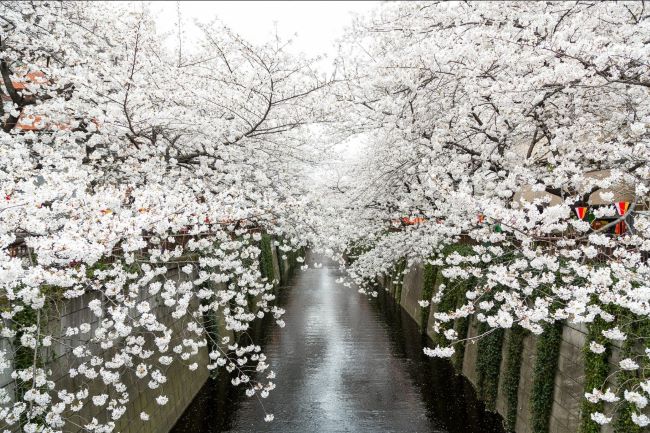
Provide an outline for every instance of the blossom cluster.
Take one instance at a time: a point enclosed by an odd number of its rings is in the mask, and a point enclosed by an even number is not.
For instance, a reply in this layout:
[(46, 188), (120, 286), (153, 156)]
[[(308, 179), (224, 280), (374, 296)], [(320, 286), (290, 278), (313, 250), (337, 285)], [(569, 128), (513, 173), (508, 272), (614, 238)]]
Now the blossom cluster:
[[(0, 391), (0, 419), (11, 429), (18, 427), (27, 432), (65, 430), (68, 422), (94, 432), (112, 432), (131, 408), (135, 395), (145, 388), (159, 406), (165, 405), (175, 396), (164, 392), (172, 364), (192, 370), (222, 368), (250, 395), (266, 396), (275, 387), (266, 357), (250, 335), (251, 324), (269, 317), (283, 327), (282, 310), (275, 302), (276, 278), (260, 273), (262, 234), (272, 237), (271, 246), (281, 254), (296, 250), (306, 243), (301, 215), (310, 207), (300, 175), (317, 154), (304, 124), (320, 122), (328, 113), (314, 103), (329, 82), (313, 72), (312, 60), (289, 55), (283, 40), (253, 46), (218, 22), (200, 26), (201, 38), (191, 51), (170, 49), (156, 30), (147, 5), (77, 2), (2, 2), (0, 65), (3, 98), (0, 114), (0, 295), (2, 302), (0, 373), (5, 380)], [(63, 321), (61, 312), (75, 308), (79, 314)], [(143, 411), (138, 417), (145, 422), (151, 415)]]
[[(345, 86), (336, 87), (340, 100), (348, 102), (346, 127), (361, 144), (354, 161), (343, 161), (331, 177), (333, 218), (324, 241), (327, 248), (346, 265), (348, 282), (375, 296), (380, 276), (400, 282), (405, 268), (419, 262), (439, 268), (448, 284), (430, 299), (422, 299), (421, 306), (433, 305), (434, 331), (443, 331), (445, 323), (470, 315), (492, 328), (519, 326), (539, 335), (549, 323), (560, 321), (589, 326), (598, 319), (607, 324), (599, 340), (586, 343), (594, 353), (603, 354), (606, 347), (631, 348), (601, 391), (614, 386), (618, 374), (628, 374), (617, 389), (619, 399), (630, 402), (633, 423), (648, 424), (642, 412), (648, 395), (650, 358), (638, 346), (647, 347), (650, 306), (650, 199), (650, 124), (648, 10), (640, 3), (485, 2), (401, 2), (383, 5), (370, 17), (359, 17), (342, 44), (338, 64), (345, 77)], [(450, 311), (438, 310), (442, 291), (463, 290), (464, 305)], [(447, 246), (461, 243), (469, 249), (469, 254), (444, 253)], [(454, 351), (439, 347), (425, 350), (431, 356), (450, 356)], [(450, 347), (465, 342), (465, 336), (446, 335)], [(593, 414), (594, 422), (608, 422), (613, 414)]]

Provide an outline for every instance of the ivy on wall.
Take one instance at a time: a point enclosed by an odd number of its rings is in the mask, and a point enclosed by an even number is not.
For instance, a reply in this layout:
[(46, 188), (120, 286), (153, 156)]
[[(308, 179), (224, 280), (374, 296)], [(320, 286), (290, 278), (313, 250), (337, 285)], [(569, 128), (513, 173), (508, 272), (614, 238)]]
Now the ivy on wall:
[(285, 271), (285, 261), (286, 260), (282, 259), (283, 253), (278, 249), (280, 248), (276, 247), (276, 252), (278, 259), (279, 270), (279, 274), (280, 284), (282, 285), (286, 284), (286, 279), (285, 272), (286, 272), (288, 272), (288, 269)]
[[(455, 303), (455, 308), (460, 308), (467, 302), (466, 295), (467, 291), (473, 288), (476, 283), (475, 278), (471, 278), (460, 281), (456, 290)], [(462, 341), (454, 344), (455, 352), (452, 358), (452, 362), (457, 371), (462, 371), (462, 366), (464, 359), (466, 345), (466, 341)], [(457, 333), (459, 341), (466, 338), (468, 334), (470, 321), (470, 317), (463, 317), (455, 320), (454, 327)], [(470, 245), (460, 244), (456, 244), (447, 247), (444, 251), (446, 255), (456, 252), (463, 256), (473, 254), (473, 250)]]
[[(21, 345), (21, 337), (25, 334), (24, 329), (32, 327), (36, 327), (38, 322), (37, 312), (29, 306), (25, 306), (23, 310), (17, 313), (12, 320), (16, 334), (14, 338), (13, 345), (15, 349), (13, 362), (15, 371), (19, 371), (33, 368), (35, 366), (42, 367), (43, 362), (40, 352), (37, 357), (34, 349)], [(17, 377), (15, 381), (15, 388), (16, 398), (23, 399), (26, 392), (33, 387), (33, 382), (31, 379), (23, 380)], [(23, 425), (29, 422), (40, 422), (44, 421), (43, 413), (35, 418), (26, 419), (26, 411), (20, 415), (21, 423)]]
[(456, 308), (458, 295), (457, 292), (459, 291), (452, 285), (448, 279), (440, 275), (441, 283), (445, 285), (445, 288), (442, 296), (438, 304), (438, 310), (442, 312), (452, 311)]
[(393, 272), (392, 280), (395, 285), (395, 298), (397, 304), (401, 304), (401, 294), (403, 286), (404, 275), (403, 273), (406, 267), (406, 260), (402, 259), (398, 263), (395, 267), (394, 274)]
[[(30, 368), (33, 366), (34, 358), (34, 349), (22, 345), (20, 341), (25, 329), (36, 325), (37, 321), (36, 312), (30, 307), (26, 306), (23, 310), (17, 313), (12, 319), (16, 330), (17, 331), (14, 340), (15, 351), (14, 358), (14, 367), (16, 371)], [(23, 385), (27, 385), (27, 382), (18, 383), (18, 390), (20, 393), (25, 392), (27, 388), (23, 389)]]
[[(622, 319), (626, 322), (620, 325), (622, 331), (628, 334), (629, 338), (625, 340), (621, 348), (621, 354), (623, 358), (634, 358), (640, 365), (639, 370), (633, 371), (622, 371), (619, 375), (618, 379), (621, 383), (626, 382), (630, 384), (638, 385), (641, 380), (639, 373), (645, 371), (650, 367), (650, 363), (647, 356), (638, 357), (638, 348), (634, 346), (639, 337), (646, 338), (650, 335), (650, 322), (645, 318), (640, 317), (627, 312), (618, 311), (617, 318)], [(632, 421), (632, 414), (638, 412), (635, 405), (627, 401), (623, 400), (618, 405), (616, 417), (613, 424), (615, 433), (638, 433), (647, 432), (647, 430), (639, 426)]]
[[(279, 281), (281, 285), (287, 284), (287, 277), (291, 275), (295, 267), (297, 257), (305, 257), (305, 250), (302, 246), (295, 251), (284, 252), (277, 246), (275, 252), (276, 252), (278, 259), (278, 266), (280, 275), (275, 275), (275, 278)], [(266, 269), (269, 273), (273, 268), (273, 251), (269, 248), (270, 256), (269, 254), (271, 267)], [(269, 235), (269, 246), (273, 245), (273, 240)], [(279, 243), (283, 243), (281, 238)], [(282, 259), (283, 255), (286, 259)]]
[(532, 430), (533, 433), (548, 433), (548, 429), (553, 400), (554, 386), (560, 348), (563, 324), (559, 322), (545, 326), (544, 332), (538, 337), (536, 349), (536, 358), (533, 373), (533, 386), (531, 394)]
[[(203, 313), (203, 323), (208, 341), (208, 348), (211, 352), (218, 351), (218, 342), (220, 338), (219, 331), (219, 317), (216, 311), (212, 309), (206, 309)], [(218, 374), (218, 369), (214, 369), (210, 371), (210, 377), (216, 378)], [(206, 299), (201, 302), (204, 307), (210, 304)]]
[[(477, 355), (477, 363), (476, 368), (478, 376), (477, 383), (477, 391), (482, 400), (484, 400), (487, 409), (493, 411), (496, 409), (496, 401), (498, 393), (498, 388), (501, 362), (502, 358), (502, 348), (504, 337), (504, 328), (496, 328), (483, 337), (478, 340)], [(478, 334), (481, 335), (491, 330), (486, 322), (480, 322), (478, 328)]]
[(272, 246), (272, 239), (270, 235), (264, 234), (261, 239), (260, 244), (261, 253), (260, 256), (260, 271), (263, 278), (267, 278), (269, 282), (273, 282), (276, 277), (274, 273), (273, 259)]
[[(462, 371), (462, 366), (464, 358), (466, 344), (465, 340), (455, 345), (455, 352), (452, 358), (452, 362), (455, 367), (457, 371)], [(468, 332), (469, 328), (469, 318), (460, 318), (456, 320), (455, 329), (457, 332), (459, 339), (463, 339), (467, 337)], [(464, 299), (461, 301), (464, 302)]]
[[(452, 281), (442, 275), (439, 270), (434, 270), (434, 276), (435, 282), (432, 286), (434, 289), (441, 284), (445, 284), (445, 288), (437, 307), (437, 311), (452, 311), (464, 305), (467, 300), (465, 296), (467, 290), (473, 286), (475, 282), (472, 278), (462, 280)], [(459, 340), (466, 338), (469, 327), (469, 318), (459, 318), (454, 321), (442, 325), (439, 333), (433, 337), (434, 343), (444, 345), (449, 344), (444, 335), (445, 330), (453, 328), (457, 333)], [(451, 359), (452, 364), (458, 372), (462, 371), (465, 349), (465, 341), (454, 343), (455, 352)], [(472, 247), (464, 244), (453, 244), (445, 247), (442, 253), (443, 257), (447, 257), (455, 252), (461, 255), (465, 256), (473, 253)], [(425, 283), (427, 277), (425, 267)], [(433, 292), (427, 296), (430, 298), (433, 294)]]
[[(457, 286), (449, 287), (449, 280), (442, 276), (438, 267), (430, 264), (425, 264), (424, 269), (423, 282), (422, 299), (429, 300), (433, 297), (436, 287), (443, 283), (447, 288), (443, 294), (438, 305), (437, 309), (441, 311), (447, 311), (452, 310), (463, 305), (466, 300), (464, 296), (468, 287), (473, 283), (465, 280), (461, 281)], [(469, 325), (469, 318), (458, 318), (453, 323), (441, 326), (441, 332), (432, 337), (433, 342), (437, 344), (448, 344), (443, 334), (444, 330), (448, 329), (452, 327), (456, 330), (459, 339), (463, 339), (467, 336)], [(455, 351), (451, 361), (457, 371), (461, 370), (464, 357), (465, 347), (465, 342), (459, 342), (454, 345)], [(422, 333), (425, 333), (431, 312), (432, 306), (420, 307), (420, 320)]]
[(515, 432), (518, 404), (518, 394), (521, 371), (523, 344), (527, 331), (519, 326), (513, 326), (508, 333), (506, 341), (506, 357), (504, 367), (504, 376), (501, 389), (506, 401), (506, 413), (504, 419), (504, 426), (507, 432)]
[[(588, 330), (588, 336), (584, 349), (583, 347), (585, 372), (584, 387), (584, 392), (591, 392), (595, 388), (599, 389), (605, 381), (609, 373), (609, 366), (608, 362), (611, 350), (607, 339), (602, 335), (602, 331), (608, 329), (609, 325), (600, 317), (590, 324)], [(594, 411), (603, 412), (604, 408), (604, 404), (602, 401), (596, 404), (589, 402), (584, 396), (582, 400), (580, 433), (600, 433), (600, 425), (593, 421), (590, 416)], [(591, 351), (589, 347), (591, 340), (606, 347), (605, 353), (598, 354)]]
[[(428, 263), (424, 267), (422, 299), (429, 301), (432, 298), (436, 282), (438, 272), (438, 268)], [(428, 307), (420, 307), (420, 322), (422, 331), (425, 332), (426, 330), (430, 313), (431, 305), (426, 306)]]

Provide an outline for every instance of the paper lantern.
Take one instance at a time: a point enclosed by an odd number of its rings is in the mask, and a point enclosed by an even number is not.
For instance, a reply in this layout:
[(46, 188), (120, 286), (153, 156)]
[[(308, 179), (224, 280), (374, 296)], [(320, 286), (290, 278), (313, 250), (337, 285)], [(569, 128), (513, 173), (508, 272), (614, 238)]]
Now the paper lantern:
[(576, 214), (580, 220), (584, 220), (584, 219), (587, 214), (588, 207), (576, 207), (575, 210)]
[(620, 202), (616, 202), (615, 205), (617, 211), (620, 216), (623, 216), (627, 211), (629, 207), (629, 202), (621, 201)]

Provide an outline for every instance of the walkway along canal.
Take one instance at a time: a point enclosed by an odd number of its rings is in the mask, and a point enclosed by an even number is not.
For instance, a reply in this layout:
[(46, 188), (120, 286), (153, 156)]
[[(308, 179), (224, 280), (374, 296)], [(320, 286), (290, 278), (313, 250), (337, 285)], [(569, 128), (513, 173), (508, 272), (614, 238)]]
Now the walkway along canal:
[(265, 432), (415, 432), (494, 433), (503, 432), (499, 415), (485, 411), (482, 403), (476, 400), (473, 388), (465, 378), (455, 374), (452, 366), (446, 361), (429, 359), (421, 351), (426, 341), (413, 321), (387, 295), (371, 302), (355, 291), (335, 282), (340, 275), (336, 265), (331, 263), (319, 268), (296, 272), (289, 286), (283, 289), (280, 301), (286, 309), (284, 329), (274, 326), (262, 340), (273, 370), (277, 372), (277, 387), (264, 402), (266, 411), (275, 415), (275, 422), (264, 423), (264, 411), (256, 398), (248, 398), (227, 383), (227, 375), (221, 375), (222, 380), (209, 380), (174, 427), (172, 433)]

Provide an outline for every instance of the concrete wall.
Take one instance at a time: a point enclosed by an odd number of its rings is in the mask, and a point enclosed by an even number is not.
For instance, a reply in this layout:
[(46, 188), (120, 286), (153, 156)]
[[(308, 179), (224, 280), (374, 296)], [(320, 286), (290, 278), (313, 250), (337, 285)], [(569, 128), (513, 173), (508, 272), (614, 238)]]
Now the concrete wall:
[[(531, 401), (533, 385), (533, 373), (536, 354), (537, 337), (531, 334), (527, 334), (523, 339), (522, 356), (517, 401), (517, 416), (515, 428), (516, 432), (521, 433), (532, 433), (532, 422)], [(504, 415), (506, 411), (505, 397), (500, 391), (498, 399), (503, 402), (500, 414)], [(503, 372), (503, 362), (505, 357), (502, 361), (502, 367), (501, 372)]]
[(549, 428), (550, 433), (571, 432), (577, 431), (580, 424), (581, 403), (584, 395), (584, 377), (585, 373), (583, 348), (587, 338), (587, 328), (568, 324), (563, 328), (558, 365), (555, 380), (554, 397)]
[(421, 321), (420, 314), (421, 308), (418, 302), (422, 299), (423, 275), (423, 266), (418, 264), (409, 268), (407, 273), (404, 277), (402, 286), (400, 304), (405, 311), (421, 326), (420, 319)]
[[(584, 360), (582, 349), (587, 338), (585, 328), (567, 324), (563, 329), (558, 366), (555, 378), (554, 398), (549, 425), (549, 433), (575, 433), (579, 428), (581, 403), (584, 392)], [(515, 428), (517, 433), (532, 433), (531, 399), (537, 339), (534, 335), (526, 335), (523, 340), (522, 359), (518, 391), (517, 419)], [(418, 301), (422, 299), (424, 266), (417, 264), (410, 268), (404, 277), (400, 301), (401, 306), (420, 326), (421, 316)], [(478, 345), (468, 342), (465, 347), (464, 357), (462, 361), (462, 372), (476, 388), (478, 380), (476, 368), (478, 352)], [(504, 416), (508, 410), (506, 398), (500, 385), (496, 405), (497, 412)], [(477, 336), (478, 321), (472, 317), (469, 322), (468, 337)], [(378, 281), (394, 295), (395, 287), (389, 278), (382, 278)], [(435, 307), (433, 305), (426, 328), (426, 333), (432, 337), (433, 313)], [(505, 375), (504, 372), (506, 359), (505, 352), (507, 348), (503, 347), (504, 352), (501, 363), (500, 382)], [(437, 278), (434, 294), (441, 279)], [(507, 334), (503, 341), (507, 341)]]
[[(478, 383), (478, 374), (476, 369), (478, 354), (478, 345), (473, 342), (468, 342), (465, 346), (465, 351), (462, 366), (462, 372), (476, 388)], [(469, 322), (467, 338), (477, 337), (478, 333), (478, 322), (473, 316)]]
[[(135, 376), (132, 368), (123, 367), (114, 371), (120, 373), (120, 380), (126, 385), (130, 400), (126, 405), (126, 412), (116, 423), (115, 431), (123, 433), (165, 433), (172, 427), (207, 379), (210, 374), (205, 367), (208, 359), (207, 350), (204, 346), (187, 363), (197, 362), (201, 366), (195, 371), (190, 371), (187, 366), (178, 362), (172, 363), (164, 372), (168, 380), (153, 391), (147, 385), (148, 380), (138, 380)], [(84, 344), (94, 355), (106, 360), (112, 358), (117, 352), (114, 348), (103, 349), (91, 340), (102, 319), (94, 315), (88, 307), (89, 302), (102, 296), (97, 292), (89, 292), (80, 297), (57, 303), (42, 313), (47, 315), (46, 323), (47, 333), (55, 337), (55, 341), (47, 351), (41, 353), (41, 358), (49, 360), (46, 367), (52, 371), (50, 379), (55, 382), (55, 391), (64, 389), (75, 391), (88, 388), (90, 396), (105, 393), (109, 395), (109, 399), (118, 397), (103, 382), (100, 377), (93, 380), (88, 380), (80, 374), (73, 378), (69, 374), (70, 368), (78, 368), (81, 362), (69, 349)], [(183, 331), (187, 323), (187, 318), (173, 319), (169, 308), (164, 305), (159, 297), (150, 296), (148, 292), (142, 291), (138, 300), (147, 300), (158, 318), (175, 333), (169, 348), (181, 342)], [(88, 399), (79, 412), (64, 414), (68, 420), (64, 432), (76, 432), (87, 431), (82, 427), (94, 418), (102, 422), (108, 421), (105, 406), (97, 407)], [(68, 327), (77, 327), (83, 323), (90, 323), (91, 329), (90, 333), (67, 337), (63, 335)], [(180, 282), (195, 277), (181, 272), (175, 268), (169, 270), (163, 278)], [(164, 406), (158, 405), (154, 399), (159, 395), (169, 396), (169, 402)], [(139, 414), (144, 411), (151, 417), (148, 422), (141, 421)], [(2, 386), (10, 389), (14, 389), (14, 381), (3, 381)], [(18, 432), (19, 427), (14, 425), (11, 429)], [(134, 363), (139, 363), (140, 358), (134, 357)], [(87, 367), (89, 362), (85, 358)]]
[[(121, 381), (127, 386), (130, 397), (125, 414), (116, 423), (115, 432), (126, 433), (167, 433), (180, 417), (209, 377), (210, 371), (205, 367), (208, 363), (208, 347), (201, 347), (198, 352), (187, 361), (182, 363), (176, 359), (164, 372), (168, 380), (153, 391), (147, 386), (148, 380), (137, 380), (132, 369), (124, 368), (120, 369)], [(60, 337), (68, 327), (74, 327), (84, 323), (91, 323), (92, 329), (88, 334), (71, 337), (63, 337), (61, 342), (54, 343), (43, 357), (50, 360), (47, 365), (52, 371), (51, 379), (56, 383), (56, 389), (79, 390), (88, 386), (91, 396), (105, 392), (111, 394), (100, 378), (90, 381), (79, 375), (72, 379), (68, 373), (71, 368), (77, 368), (81, 362), (71, 353), (70, 348), (83, 343), (92, 350), (93, 354), (104, 359), (109, 359), (117, 352), (113, 349), (102, 350), (98, 345), (88, 341), (93, 334), (101, 319), (96, 317), (87, 307), (89, 302), (98, 297), (100, 293), (86, 293), (82, 297), (58, 303), (56, 309), (49, 311), (47, 325), (51, 334)], [(144, 290), (140, 295), (139, 300), (147, 300), (160, 321), (173, 330), (173, 338), (169, 345), (170, 349), (182, 342), (188, 318), (172, 319), (171, 309), (165, 306), (159, 296), (150, 296)], [(75, 414), (65, 415), (71, 422), (66, 425), (65, 432), (73, 433), (87, 431), (82, 427), (95, 417), (101, 422), (106, 422), (106, 407), (97, 407), (87, 400), (82, 410)], [(194, 279), (197, 275), (188, 275), (173, 267), (164, 277), (178, 282)], [(272, 248), (275, 278), (280, 281), (280, 267), (276, 248)], [(6, 374), (0, 378), (0, 386), (12, 390), (15, 382)], [(232, 331), (226, 331), (221, 315), (218, 326), (220, 335), (233, 335)], [(167, 405), (161, 406), (156, 403), (155, 398), (160, 395), (166, 395), (169, 399)], [(284, 279), (288, 278), (293, 264), (284, 259)], [(146, 412), (151, 417), (146, 423), (140, 419), (140, 412)], [(200, 365), (196, 370), (190, 371), (186, 365), (196, 362)], [(198, 306), (196, 298), (188, 311), (195, 311)], [(11, 345), (10, 340), (4, 339), (0, 341), (3, 345)], [(0, 420), (0, 429), (6, 428)], [(14, 430), (18, 430), (18, 426), (12, 426)], [(136, 357), (133, 362), (139, 363)]]

